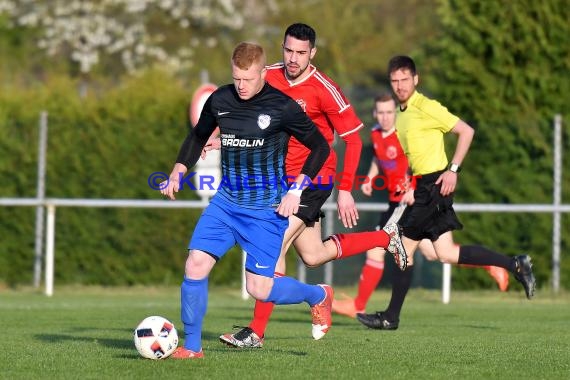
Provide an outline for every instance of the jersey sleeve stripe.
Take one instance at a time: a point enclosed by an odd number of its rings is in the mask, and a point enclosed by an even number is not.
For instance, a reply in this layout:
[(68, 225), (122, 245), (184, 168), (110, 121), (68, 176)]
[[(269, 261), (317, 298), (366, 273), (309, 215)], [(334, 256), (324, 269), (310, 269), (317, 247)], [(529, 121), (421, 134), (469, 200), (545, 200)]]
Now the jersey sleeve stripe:
[(360, 125), (353, 129), (344, 133), (338, 135), (341, 137), (351, 134), (363, 128), (364, 124), (362, 122)]
[(277, 63), (276, 63), (266, 66), (266, 69), (271, 69), (269, 70), (278, 69), (282, 69), (284, 67), (284, 63), (280, 62), (279, 62)]
[(330, 81), (326, 79), (318, 72), (315, 73), (315, 78), (320, 81), (329, 92), (338, 105), (339, 107), (339, 113), (349, 107), (351, 105), (344, 101), (343, 97), (334, 85)]

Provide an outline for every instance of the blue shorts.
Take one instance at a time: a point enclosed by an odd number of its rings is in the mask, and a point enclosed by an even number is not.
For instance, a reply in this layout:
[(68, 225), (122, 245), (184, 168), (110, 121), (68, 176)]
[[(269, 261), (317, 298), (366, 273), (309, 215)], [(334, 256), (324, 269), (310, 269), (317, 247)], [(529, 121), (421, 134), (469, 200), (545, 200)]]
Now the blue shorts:
[(202, 214), (195, 228), (188, 247), (190, 250), (195, 249), (203, 251), (219, 259), (232, 247), (237, 243), (247, 254), (245, 266), (249, 272), (268, 277), (274, 277), (275, 267), (281, 251), (285, 231), (289, 223), (288, 218), (282, 217), (272, 209), (250, 209), (238, 206), (226, 200), (221, 196), (215, 195)]

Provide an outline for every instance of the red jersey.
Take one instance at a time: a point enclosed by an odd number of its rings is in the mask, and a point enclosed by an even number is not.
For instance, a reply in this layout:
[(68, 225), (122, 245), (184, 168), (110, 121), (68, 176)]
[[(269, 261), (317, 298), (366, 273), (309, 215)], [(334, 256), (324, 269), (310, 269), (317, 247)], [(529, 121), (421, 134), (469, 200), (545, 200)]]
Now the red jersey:
[(395, 131), (384, 137), (382, 134), (382, 130), (379, 125), (375, 125), (372, 129), (371, 134), (371, 140), (373, 145), (376, 162), (384, 175), (387, 188), (389, 193), (389, 201), (399, 202), (403, 196), (403, 190), (405, 186), (408, 168), (408, 161)]
[[(267, 67), (266, 81), (272, 86), (283, 92), (296, 101), (319, 129), (331, 147), (330, 155), (313, 182), (317, 183), (330, 184), (335, 180), (337, 160), (336, 154), (332, 148), (335, 132), (346, 142), (346, 149), (342, 179), (346, 186), (341, 184), (340, 189), (347, 190), (351, 189), (358, 165), (362, 143), (358, 131), (363, 125), (345, 96), (337, 84), (313, 66), (309, 65), (310, 74), (299, 83), (292, 83), (287, 80), (283, 63), (278, 63)], [(286, 158), (286, 175), (295, 177), (299, 175), (306, 159), (310, 151), (296, 139), (291, 137)]]

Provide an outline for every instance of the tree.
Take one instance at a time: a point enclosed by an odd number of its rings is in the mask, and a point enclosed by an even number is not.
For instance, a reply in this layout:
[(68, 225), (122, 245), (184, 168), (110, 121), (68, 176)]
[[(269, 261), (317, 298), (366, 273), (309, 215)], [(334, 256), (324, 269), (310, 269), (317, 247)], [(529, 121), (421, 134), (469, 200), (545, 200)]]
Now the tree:
[[(40, 0), (0, 0), (0, 13), (8, 14), (14, 27), (38, 28), (41, 32), (37, 45), (50, 56), (66, 57), (78, 64), (79, 73), (90, 73), (96, 65), (106, 62), (105, 68), (113, 70), (118, 60), (126, 71), (131, 73), (154, 62), (159, 62), (175, 70), (188, 69), (194, 62), (194, 51), (199, 46), (214, 46), (219, 42), (217, 34), (204, 35), (195, 31), (212, 29), (240, 31), (248, 21), (259, 14), (276, 10), (275, 2), (256, 0), (241, 1), (233, 0), (203, 0), (199, 1), (171, 0), (54, 0), (48, 2)], [(263, 34), (264, 24), (257, 22), (256, 27)]]
[[(569, 12), (564, 0), (504, 2), (440, 0), (439, 12), (443, 25), (441, 37), (427, 47), (420, 61), (421, 80), (456, 113), (476, 127), (476, 141), (469, 159), (477, 163), (471, 170), (477, 172), (476, 182), (483, 177), (487, 186), (486, 194), (505, 202), (545, 201), (549, 201), (551, 192), (552, 140), (551, 125), (555, 113), (568, 113), (565, 96), (570, 90), (570, 79), (567, 74), (570, 70), (569, 49), (570, 41)], [(490, 200), (477, 189), (464, 189), (480, 200)], [(512, 171), (514, 161), (522, 170)], [(525, 186), (512, 186), (523, 182)], [(490, 148), (494, 154), (488, 155)], [(518, 173), (522, 178), (514, 178)]]
[[(418, 57), (420, 79), (428, 89), (454, 113), (476, 128), (475, 140), (465, 163), (457, 198), (473, 202), (506, 203), (552, 203), (552, 121), (555, 114), (562, 113), (566, 124), (570, 115), (566, 97), (570, 90), (570, 24), (570, 11), (565, 0), (530, 1), (440, 0), (438, 10), (442, 24), (441, 37), (428, 44), (422, 55)], [(481, 226), (476, 230), (471, 229), (466, 239), (484, 242), (491, 239), (496, 247), (511, 254), (523, 250), (534, 254), (536, 266), (540, 266), (539, 282), (545, 282), (549, 270), (550, 254), (551, 218), (534, 214), (518, 214), (510, 217), (494, 215), (470, 215), (462, 220)], [(563, 188), (563, 200), (570, 201), (570, 179), (567, 175)], [(565, 137), (567, 152), (569, 135), (566, 127)], [(568, 158), (564, 166), (568, 169)]]
[[(277, 46), (287, 25), (293, 22), (305, 22), (314, 27), (317, 33), (317, 42), (318, 52), (315, 59), (315, 64), (346, 89), (354, 85), (370, 87), (378, 92), (378, 83), (386, 83), (386, 68), (389, 58), (396, 54), (402, 54), (417, 50), (426, 38), (430, 38), (436, 34), (438, 21), (435, 12), (435, 0), (386, 0), (382, 1), (358, 0), (311, 0), (309, 1), (279, 1), (279, 14), (274, 14), (273, 23), (281, 26), (272, 45)], [(368, 96), (366, 113), (369, 113), (370, 101)], [(281, 59), (280, 52), (276, 50), (276, 59)]]

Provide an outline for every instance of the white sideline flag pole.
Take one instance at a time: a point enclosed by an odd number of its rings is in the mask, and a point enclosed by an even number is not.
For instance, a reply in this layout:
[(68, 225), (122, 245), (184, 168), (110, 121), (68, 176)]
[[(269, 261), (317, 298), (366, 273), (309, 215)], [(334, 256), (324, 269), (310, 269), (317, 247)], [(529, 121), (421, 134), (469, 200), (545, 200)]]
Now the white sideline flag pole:
[(450, 300), (451, 277), (451, 264), (447, 263), (443, 263), (443, 271), (442, 298), (442, 302), (445, 304), (449, 304)]
[(46, 236), (46, 250), (45, 273), (45, 293), (48, 297), (53, 295), (54, 276), (54, 251), (55, 229), (55, 205), (47, 205), (47, 216), (46, 227), (47, 231)]
[[(45, 197), (46, 156), (47, 146), (47, 140), (48, 136), (47, 131), (48, 126), (47, 122), (48, 114), (45, 110), (40, 113), (39, 126), (38, 159), (37, 178), (37, 191), (36, 195), (37, 199), (43, 201)], [(37, 288), (40, 286), (41, 278), (43, 246), (42, 245), (44, 237), (44, 205), (38, 205), (36, 209), (35, 242), (34, 276), (34, 287)]]
[[(556, 208), (560, 207), (562, 202), (562, 176), (563, 168), (562, 161), (562, 115), (556, 114), (554, 121), (554, 159), (553, 182), (553, 206)], [(560, 276), (561, 244), (561, 212), (555, 209), (553, 213), (553, 230), (552, 245), (553, 249), (552, 254), (552, 286), (554, 293), (558, 293), (560, 289)]]

